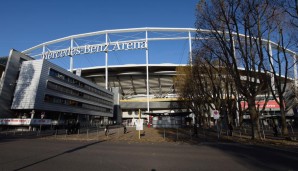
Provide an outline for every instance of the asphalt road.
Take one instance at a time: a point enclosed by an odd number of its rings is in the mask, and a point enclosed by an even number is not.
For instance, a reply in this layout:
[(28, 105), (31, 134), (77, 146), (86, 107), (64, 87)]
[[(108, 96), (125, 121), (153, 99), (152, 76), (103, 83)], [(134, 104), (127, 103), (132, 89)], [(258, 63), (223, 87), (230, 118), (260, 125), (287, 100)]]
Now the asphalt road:
[(50, 170), (68, 170), (72, 171), (81, 170), (119, 170), (140, 171), (145, 170), (149, 171), (182, 170), (250, 170), (298, 170), (298, 154), (297, 150), (271, 148), (259, 146), (237, 144), (235, 143), (200, 143), (195, 145), (191, 145), (183, 143), (136, 143), (121, 142), (101, 141), (68, 141), (45, 139), (0, 139), (0, 170), (29, 170), (27, 171), (41, 170), (45, 171)]

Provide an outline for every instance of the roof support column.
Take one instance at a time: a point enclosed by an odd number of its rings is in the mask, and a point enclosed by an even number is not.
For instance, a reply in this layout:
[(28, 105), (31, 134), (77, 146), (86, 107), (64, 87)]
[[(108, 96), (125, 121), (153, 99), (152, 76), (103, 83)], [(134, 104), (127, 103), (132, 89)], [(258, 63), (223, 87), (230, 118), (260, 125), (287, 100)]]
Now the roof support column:
[(191, 34), (191, 33), (189, 30), (188, 34), (189, 38), (189, 57), (190, 65), (192, 66), (193, 59), (192, 58), (192, 42), (191, 37), (192, 39)]
[(236, 54), (235, 41), (233, 34), (232, 36), (232, 45), (233, 53), (235, 60), (238, 66), (238, 62)]
[(106, 33), (106, 44), (105, 59), (105, 88), (108, 89), (108, 33)]
[(294, 69), (294, 81), (295, 87), (294, 88), (296, 94), (297, 89), (297, 85), (298, 84), (297, 80), (298, 82), (297, 78), (298, 80), (297, 75), (297, 59), (296, 54), (293, 55)]
[(73, 58), (71, 52), (73, 48), (73, 43), (74, 41), (72, 37), (71, 39), (70, 52), (69, 51), (70, 56), (69, 54), (70, 58), (70, 72), (73, 72)]
[(45, 47), (46, 49), (45, 45), (43, 45), (42, 52), (42, 59), (45, 59)]
[(146, 43), (146, 47), (147, 45), (146, 50), (146, 85), (147, 91), (146, 89), (147, 93), (147, 112), (151, 111), (150, 110), (149, 97), (149, 65), (148, 67), (149, 63), (149, 59), (148, 44), (148, 31), (146, 31), (146, 41), (145, 39)]
[(271, 77), (271, 85), (274, 92), (275, 92), (275, 86), (274, 75), (273, 71), (274, 72), (273, 68), (274, 66), (273, 56), (271, 43), (269, 41), (268, 47), (269, 55), (270, 65), (271, 63), (270, 68), (271, 75), (270, 73)]

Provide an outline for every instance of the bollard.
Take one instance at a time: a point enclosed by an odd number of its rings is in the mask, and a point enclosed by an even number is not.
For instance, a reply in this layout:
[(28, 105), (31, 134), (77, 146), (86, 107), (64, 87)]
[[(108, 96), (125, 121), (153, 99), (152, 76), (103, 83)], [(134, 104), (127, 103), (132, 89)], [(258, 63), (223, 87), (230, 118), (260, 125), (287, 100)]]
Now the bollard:
[(178, 125), (177, 127), (177, 142), (178, 140)]
[(119, 127), (117, 130), (118, 137), (119, 139)]
[(88, 128), (86, 133), (87, 137), (87, 141), (89, 138), (89, 130)]
[(290, 124), (293, 137), (294, 137), (294, 140), (296, 140), (295, 134), (293, 128), (291, 124)]

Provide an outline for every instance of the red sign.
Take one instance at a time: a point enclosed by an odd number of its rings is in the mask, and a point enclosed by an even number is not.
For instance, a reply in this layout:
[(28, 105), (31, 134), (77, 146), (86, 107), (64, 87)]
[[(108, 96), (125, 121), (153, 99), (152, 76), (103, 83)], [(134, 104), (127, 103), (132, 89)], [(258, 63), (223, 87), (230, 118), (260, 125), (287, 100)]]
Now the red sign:
[[(278, 103), (274, 100), (269, 100), (266, 105), (265, 109), (280, 109), (280, 107)], [(259, 109), (262, 109), (264, 107), (265, 103), (265, 101), (256, 101), (256, 107), (260, 106), (259, 107)], [(241, 108), (244, 109), (248, 108), (248, 103), (244, 101), (242, 101), (241, 104)]]

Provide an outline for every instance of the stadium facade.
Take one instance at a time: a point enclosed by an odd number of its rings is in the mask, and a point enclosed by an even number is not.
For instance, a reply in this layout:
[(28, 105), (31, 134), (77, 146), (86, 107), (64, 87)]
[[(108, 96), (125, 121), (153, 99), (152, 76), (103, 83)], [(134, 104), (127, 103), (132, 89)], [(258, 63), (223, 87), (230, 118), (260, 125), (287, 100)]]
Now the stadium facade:
[[(184, 124), (184, 117), (191, 113), (187, 109), (183, 109), (179, 106), (179, 102), (176, 89), (174, 85), (174, 80), (177, 75), (176, 68), (185, 66), (186, 65), (168, 64), (152, 64), (148, 65), (149, 73), (149, 78), (150, 94), (147, 99), (146, 84), (146, 65), (131, 65), (109, 66), (109, 76), (108, 87), (119, 88), (119, 106), (121, 107), (122, 119), (128, 123), (133, 124), (138, 117), (140, 109), (141, 111), (141, 118), (150, 121), (149, 115), (154, 116), (163, 114), (174, 116)], [(80, 69), (81, 76), (101, 86), (105, 86), (105, 67), (93, 67), (91, 68), (84, 68)], [(149, 98), (149, 111), (147, 104)], [(183, 117), (178, 118), (178, 115)]]
[[(133, 125), (138, 117), (142, 118), (150, 122), (154, 120), (165, 127), (185, 125), (187, 121), (186, 117), (191, 117), (191, 112), (187, 109), (181, 108), (178, 104), (177, 90), (174, 84), (174, 79), (177, 75), (176, 69), (181, 66), (185, 66), (187, 62), (192, 63), (192, 42), (195, 38), (196, 32), (207, 33), (211, 31), (191, 28), (149, 28), (140, 28), (109, 30), (74, 35), (46, 42), (20, 52), (12, 50), (8, 58), (3, 58), (0, 67), (2, 71), (0, 90), (0, 118), (21, 117), (34, 119), (35, 118), (41, 118), (45, 114), (47, 118), (51, 119), (58, 124), (71, 120), (83, 121), (88, 123), (93, 122), (107, 123), (112, 120), (118, 123), (125, 121)], [(188, 60), (183, 64), (149, 64), (149, 56), (150, 42), (161, 41), (159, 42), (176, 41), (181, 40), (186, 41), (188, 45), (187, 52)], [(118, 51), (145, 51), (143, 56), (145, 60), (145, 64), (135, 64), (109, 65), (108, 59), (110, 53)], [(104, 54), (105, 65), (79, 68), (74, 68), (74, 56), (83, 55), (93, 55), (98, 53)], [(69, 70), (66, 70), (52, 63), (51, 60), (58, 60), (61, 58), (70, 58)], [(277, 45), (273, 42), (265, 40), (273, 50)], [(297, 68), (295, 62), (294, 67), (294, 79), (296, 83), (297, 77)], [(295, 52), (286, 49), (286, 52), (295, 56)], [(162, 115), (165, 119), (162, 121), (158, 121)], [(121, 34), (126, 34), (120, 38), (116, 38)]]

